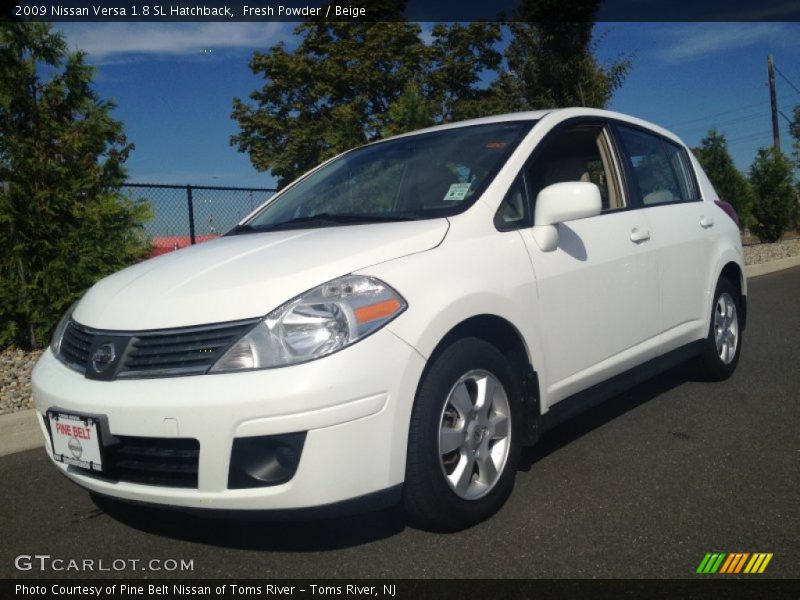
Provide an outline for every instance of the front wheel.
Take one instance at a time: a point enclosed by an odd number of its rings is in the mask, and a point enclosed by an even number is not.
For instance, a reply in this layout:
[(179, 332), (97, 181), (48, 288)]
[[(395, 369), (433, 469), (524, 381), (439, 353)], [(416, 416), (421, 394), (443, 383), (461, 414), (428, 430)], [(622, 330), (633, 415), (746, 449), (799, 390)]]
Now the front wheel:
[(417, 524), (434, 530), (458, 530), (477, 523), (489, 517), (501, 507), (512, 490), (519, 457), (520, 389), (509, 362), (493, 345), (476, 338), (467, 338), (455, 342), (437, 357), (420, 384), (413, 412), (409, 437), (404, 503), (406, 511)]
[(739, 359), (742, 343), (742, 331), (740, 318), (741, 312), (741, 300), (739, 292), (733, 284), (723, 277), (718, 282), (715, 293), (708, 336), (705, 342), (705, 348), (700, 358), (703, 372), (706, 378), (713, 381), (721, 381), (731, 376), (735, 370)]

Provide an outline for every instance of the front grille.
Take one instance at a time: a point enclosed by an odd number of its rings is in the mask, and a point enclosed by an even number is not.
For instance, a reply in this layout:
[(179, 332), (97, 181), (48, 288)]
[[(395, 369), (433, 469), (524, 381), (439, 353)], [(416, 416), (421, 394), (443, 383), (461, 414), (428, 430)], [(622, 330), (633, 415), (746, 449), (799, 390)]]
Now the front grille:
[(119, 440), (118, 444), (106, 446), (104, 458), (104, 476), (121, 481), (143, 484), (190, 488), (197, 488), (198, 482), (199, 448), (199, 440), (188, 438), (156, 438), (125, 436), (114, 436)]
[[(218, 359), (256, 323), (258, 318), (212, 325), (139, 332), (124, 332), (92, 329), (72, 321), (68, 324), (61, 343), (59, 357), (66, 365), (94, 379), (136, 378), (199, 374), (205, 373)], [(99, 346), (113, 344), (116, 358), (102, 373), (95, 370), (92, 364), (92, 357)]]
[(61, 357), (69, 364), (81, 372), (85, 371), (93, 338), (92, 334), (78, 327), (72, 320), (68, 325), (62, 339), (60, 351)]
[(118, 377), (135, 377), (203, 373), (213, 365), (231, 345), (237, 341), (252, 325), (252, 321), (246, 323), (226, 324), (201, 328), (196, 328), (139, 335), (132, 338), (118, 373)]

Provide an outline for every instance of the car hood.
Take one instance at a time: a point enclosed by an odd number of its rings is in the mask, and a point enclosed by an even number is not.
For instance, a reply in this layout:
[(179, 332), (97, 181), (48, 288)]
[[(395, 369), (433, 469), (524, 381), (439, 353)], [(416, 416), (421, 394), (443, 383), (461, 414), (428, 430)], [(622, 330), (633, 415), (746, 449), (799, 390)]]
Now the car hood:
[(103, 279), (90, 289), (75, 308), (74, 319), (87, 326), (100, 329), (133, 331), (205, 324), (262, 316), (301, 293), (334, 278), (389, 260), (431, 249), (441, 244), (450, 225), (446, 219), (428, 220), (245, 234), (226, 237), (196, 245), (142, 262)]

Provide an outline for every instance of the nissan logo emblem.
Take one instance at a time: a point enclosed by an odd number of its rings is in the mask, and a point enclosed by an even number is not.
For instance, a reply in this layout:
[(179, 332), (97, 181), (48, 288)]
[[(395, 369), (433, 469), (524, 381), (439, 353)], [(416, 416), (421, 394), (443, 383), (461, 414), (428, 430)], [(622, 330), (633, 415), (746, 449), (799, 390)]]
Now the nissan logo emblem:
[(80, 459), (82, 452), (82, 446), (80, 442), (76, 437), (72, 437), (68, 442), (68, 446), (70, 451), (76, 459)]
[(116, 356), (114, 344), (110, 342), (106, 342), (96, 349), (92, 358), (92, 366), (95, 372), (100, 373), (104, 372), (115, 360)]

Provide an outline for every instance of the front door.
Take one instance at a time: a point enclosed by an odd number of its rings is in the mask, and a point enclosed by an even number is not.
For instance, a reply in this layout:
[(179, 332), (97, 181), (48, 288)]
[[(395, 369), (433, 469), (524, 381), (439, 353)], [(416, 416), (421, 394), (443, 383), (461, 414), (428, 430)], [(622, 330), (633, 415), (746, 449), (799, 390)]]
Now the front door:
[(548, 185), (566, 181), (590, 181), (600, 187), (603, 209), (599, 216), (558, 224), (559, 244), (555, 251), (543, 252), (527, 228), (519, 231), (526, 243), (537, 281), (539, 321), (546, 354), (547, 394), (550, 404), (634, 366), (638, 359), (637, 347), (659, 331), (658, 270), (650, 239), (650, 225), (644, 213), (630, 206), (622, 180), (611, 133), (602, 122), (565, 127), (551, 135), (535, 152), (525, 169), (529, 197), (534, 201), (539, 191)]

